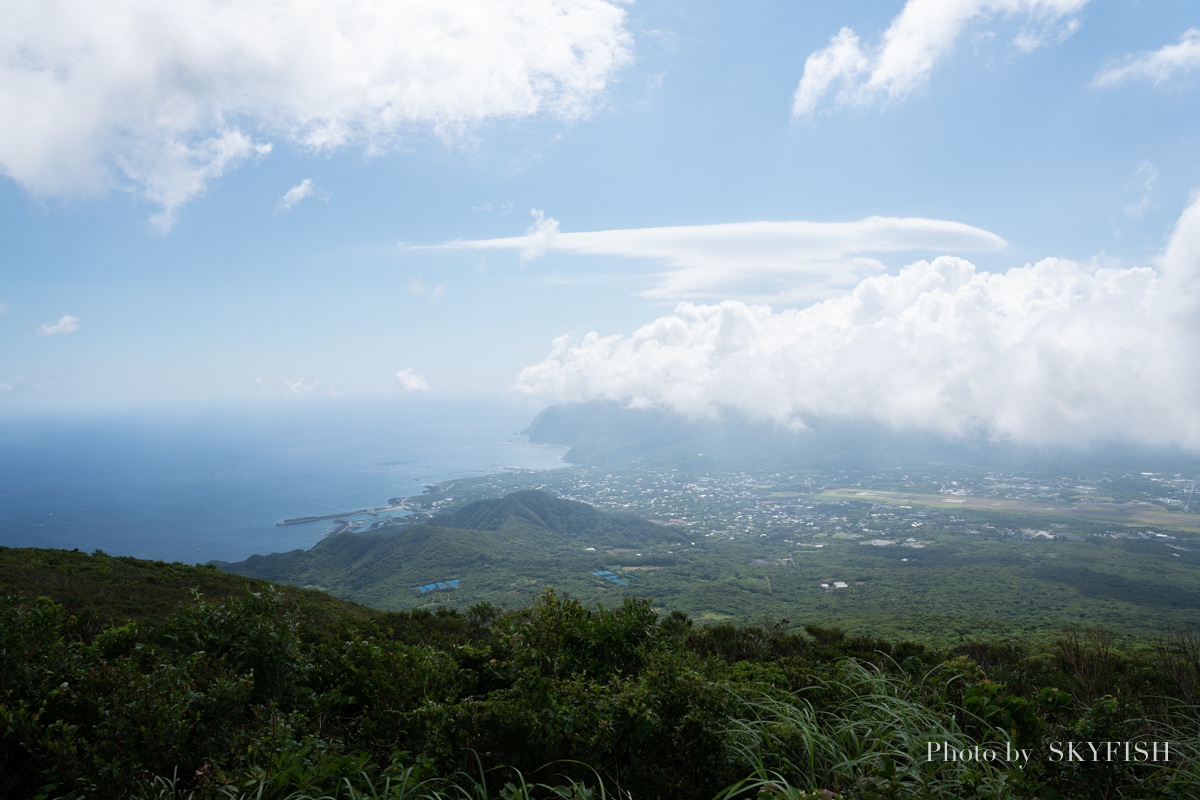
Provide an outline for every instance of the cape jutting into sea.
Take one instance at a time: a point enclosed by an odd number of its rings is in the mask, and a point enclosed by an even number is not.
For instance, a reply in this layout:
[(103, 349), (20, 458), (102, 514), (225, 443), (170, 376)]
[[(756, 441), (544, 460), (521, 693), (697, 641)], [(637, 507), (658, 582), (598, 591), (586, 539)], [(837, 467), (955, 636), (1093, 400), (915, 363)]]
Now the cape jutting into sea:
[(0, 419), (0, 546), (60, 548), (190, 563), (242, 560), (250, 555), (310, 547), (336, 526), (332, 520), (279, 527), (278, 520), (383, 506), (390, 498), (420, 494), (425, 484), (497, 472), (503, 467), (561, 468), (563, 448), (532, 445), (516, 433), (529, 419), (496, 410), (328, 403), (320, 406), (253, 412), (199, 412), (162, 415), (51, 415)]

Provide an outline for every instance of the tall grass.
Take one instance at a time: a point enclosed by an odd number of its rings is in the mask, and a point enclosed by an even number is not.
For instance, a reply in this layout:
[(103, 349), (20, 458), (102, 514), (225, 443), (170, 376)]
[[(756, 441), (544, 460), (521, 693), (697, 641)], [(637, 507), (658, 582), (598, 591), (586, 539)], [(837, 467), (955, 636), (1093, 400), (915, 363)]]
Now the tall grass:
[[(848, 800), (871, 800), (1048, 797), (1137, 799), (1154, 798), (1200, 799), (1200, 708), (1183, 704), (1154, 719), (1143, 719), (1137, 738), (1171, 742), (1171, 762), (1124, 770), (1115, 783), (1096, 782), (1099, 776), (1085, 765), (1059, 764), (1060, 770), (1034, 777), (1009, 764), (929, 758), (930, 742), (958, 750), (993, 748), (1004, 752), (1006, 742), (998, 731), (998, 741), (975, 741), (958, 726), (965, 713), (947, 698), (947, 684), (957, 676), (941, 668), (915, 682), (887, 673), (874, 666), (851, 660), (839, 663), (831, 674), (796, 693), (784, 696), (759, 695), (739, 698), (745, 713), (725, 730), (730, 753), (748, 777), (718, 793), (716, 800), (828, 800), (834, 796)], [(159, 778), (143, 783), (134, 800), (490, 800), (629, 800), (627, 793), (607, 788), (598, 774), (593, 784), (564, 779), (533, 782), (511, 767), (486, 770), (477, 756), (475, 771), (434, 778), (415, 767), (389, 770), (386, 776), (363, 773), (340, 779), (334, 792), (300, 791), (275, 783), (263, 773), (244, 773), (226, 784), (189, 792), (185, 781)], [(1037, 780), (1048, 780), (1059, 791), (1052, 793)], [(1063, 729), (1057, 735), (1080, 735), (1084, 731)], [(553, 775), (554, 763), (537, 772)]]
[(364, 773), (342, 779), (332, 794), (315, 794), (304, 791), (281, 792), (274, 790), (269, 782), (260, 780), (237, 781), (205, 791), (190, 791), (182, 788), (177, 778), (156, 778), (143, 785), (133, 800), (545, 800), (623, 800), (624, 795), (610, 796), (597, 776), (596, 788), (574, 780), (563, 783), (531, 783), (517, 770), (508, 770), (504, 784), (494, 791), (487, 775), (481, 768), (477, 776), (463, 771), (447, 777), (422, 778), (416, 768), (408, 768), (392, 775), (381, 778)]
[[(991, 747), (1004, 752), (1004, 744), (975, 742), (960, 728), (955, 715), (963, 713), (946, 701), (944, 685), (954, 677), (941, 668), (917, 681), (889, 674), (871, 664), (848, 660), (839, 663), (833, 674), (785, 698), (762, 695), (742, 699), (747, 711), (726, 730), (731, 752), (751, 776), (722, 792), (719, 800), (756, 796), (794, 800), (818, 796), (822, 790), (860, 798), (1004, 798), (1012, 796), (1008, 766), (1002, 762), (942, 760), (940, 751), (930, 758), (930, 743), (957, 750)], [(819, 707), (809, 697), (821, 697)]]
[(1122, 787), (1121, 796), (1126, 798), (1158, 797), (1200, 800), (1200, 706), (1182, 703), (1167, 706), (1160, 718), (1149, 720), (1144, 735), (1136, 737), (1145, 741), (1169, 741), (1170, 760), (1139, 765), (1139, 781), (1132, 786)]

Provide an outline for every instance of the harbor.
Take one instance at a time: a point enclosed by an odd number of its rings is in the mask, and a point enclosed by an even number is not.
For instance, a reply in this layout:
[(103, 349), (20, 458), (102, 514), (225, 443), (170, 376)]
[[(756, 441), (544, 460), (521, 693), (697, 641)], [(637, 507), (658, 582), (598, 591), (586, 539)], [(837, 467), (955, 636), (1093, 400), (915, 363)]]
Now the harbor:
[(359, 516), (377, 516), (382, 513), (394, 511), (408, 510), (403, 501), (393, 504), (380, 507), (373, 507), (347, 512), (338, 512), (321, 515), (313, 515), (294, 518), (288, 518), (276, 523), (277, 526), (284, 526), (330, 520), (344, 520), (350, 517)]

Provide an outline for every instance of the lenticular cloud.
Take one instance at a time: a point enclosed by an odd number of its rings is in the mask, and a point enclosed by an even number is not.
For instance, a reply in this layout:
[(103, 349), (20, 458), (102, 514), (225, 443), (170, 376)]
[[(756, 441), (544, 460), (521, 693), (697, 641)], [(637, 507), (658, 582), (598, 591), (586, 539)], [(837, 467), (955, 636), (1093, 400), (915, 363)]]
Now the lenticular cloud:
[(1075, 444), (1111, 440), (1200, 448), (1200, 374), (1194, 357), (1200, 346), (1200, 198), (1183, 215), (1156, 268), (1100, 269), (1052, 258), (1001, 273), (986, 273), (961, 258), (943, 257), (908, 265), (897, 274), (868, 278), (846, 294), (806, 308), (779, 311), (735, 301), (706, 306), (686, 303), (629, 335), (559, 337), (546, 359), (525, 369), (518, 378), (517, 389), (559, 401), (616, 400), (633, 406), (666, 408), (699, 418), (729, 409), (798, 429), (814, 417), (864, 418), (904, 429), (954, 435), (975, 434), (1032, 443)]

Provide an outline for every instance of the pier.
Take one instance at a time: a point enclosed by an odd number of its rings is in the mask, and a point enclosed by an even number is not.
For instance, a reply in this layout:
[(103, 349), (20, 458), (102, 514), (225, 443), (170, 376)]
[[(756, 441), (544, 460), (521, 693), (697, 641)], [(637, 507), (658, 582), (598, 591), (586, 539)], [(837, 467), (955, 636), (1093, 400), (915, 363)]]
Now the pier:
[(329, 520), (335, 520), (364, 515), (377, 516), (381, 513), (400, 510), (407, 510), (403, 502), (381, 507), (374, 507), (348, 512), (339, 512), (321, 515), (316, 515), (293, 518), (288, 518), (276, 523), (277, 526), (283, 526)]

